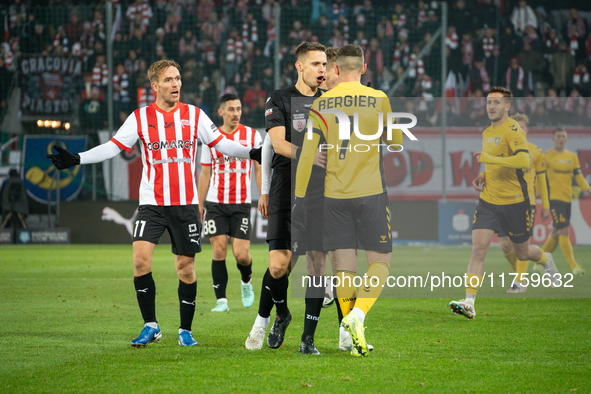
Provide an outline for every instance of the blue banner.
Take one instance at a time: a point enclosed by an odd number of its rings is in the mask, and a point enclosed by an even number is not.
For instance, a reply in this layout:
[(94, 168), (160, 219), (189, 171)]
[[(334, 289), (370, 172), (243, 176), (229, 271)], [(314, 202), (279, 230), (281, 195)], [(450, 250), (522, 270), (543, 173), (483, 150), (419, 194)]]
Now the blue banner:
[[(40, 136), (26, 136), (24, 143), (23, 154), (24, 182), (27, 189), (27, 193), (34, 199), (39, 202), (45, 203), (56, 200), (58, 182), (60, 190), (60, 200), (72, 200), (77, 196), (83, 186), (84, 178), (81, 166), (75, 166), (65, 170), (60, 171), (56, 170), (50, 160), (46, 158), (46, 154), (51, 153), (57, 153), (52, 148), (55, 143), (71, 152), (81, 152), (85, 150), (86, 142), (86, 136), (66, 137), (61, 137), (42, 135)], [(59, 182), (57, 177), (59, 171)]]
[(442, 244), (460, 244), (472, 242), (472, 224), (477, 204), (476, 202), (439, 203), (439, 242)]

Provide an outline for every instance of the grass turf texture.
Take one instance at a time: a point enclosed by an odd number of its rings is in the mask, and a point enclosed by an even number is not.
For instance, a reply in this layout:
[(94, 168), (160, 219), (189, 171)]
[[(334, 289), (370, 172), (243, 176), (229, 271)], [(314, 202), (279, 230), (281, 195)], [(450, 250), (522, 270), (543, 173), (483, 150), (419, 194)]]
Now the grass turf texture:
[[(289, 303), (294, 318), (283, 346), (278, 350), (246, 351), (244, 343), (256, 315), (261, 279), (267, 264), (267, 254), (265, 245), (253, 246), (255, 303), (251, 309), (242, 308), (240, 298), (239, 273), (232, 258), (228, 259), (229, 282), (228, 291), (230, 311), (226, 313), (209, 312), (215, 303), (211, 282), (209, 244), (197, 258), (198, 293), (193, 331), (200, 346), (182, 349), (177, 343), (178, 314), (177, 279), (168, 244), (156, 247), (153, 270), (157, 288), (157, 314), (163, 334), (162, 342), (140, 349), (131, 348), (128, 342), (140, 333), (142, 323), (133, 288), (130, 245), (68, 245), (64, 246), (0, 246), (0, 322), (0, 393), (42, 392), (302, 392), (574, 392), (591, 392), (591, 300), (578, 298), (533, 299), (526, 293), (514, 298), (482, 298), (476, 301), (477, 317), (472, 321), (452, 314), (447, 306), (450, 300), (463, 298), (464, 289), (455, 289), (453, 298), (387, 298), (378, 300), (366, 321), (366, 338), (377, 349), (366, 358), (354, 358), (337, 350), (338, 333), (335, 307), (323, 309), (316, 336), (316, 345), (323, 355), (316, 357), (300, 355), (297, 351), (303, 326), (304, 299), (290, 298)], [(468, 247), (407, 247), (394, 248), (394, 261), (406, 260), (426, 264), (433, 273), (444, 258), (446, 270), (460, 273), (465, 270), (470, 252)], [(495, 273), (510, 270), (499, 249), (492, 247), (484, 268)], [(575, 247), (575, 256), (582, 264), (591, 260), (591, 247)], [(574, 280), (574, 286), (589, 289), (591, 277), (590, 273)], [(554, 255), (559, 271), (567, 272), (568, 265), (558, 250)]]

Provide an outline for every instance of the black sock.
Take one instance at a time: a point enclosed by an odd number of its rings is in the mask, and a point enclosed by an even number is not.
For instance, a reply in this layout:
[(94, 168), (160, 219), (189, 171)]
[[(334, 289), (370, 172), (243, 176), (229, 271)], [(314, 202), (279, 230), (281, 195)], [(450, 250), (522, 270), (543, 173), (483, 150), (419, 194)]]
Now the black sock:
[(274, 305), (271, 293), (269, 289), (270, 284), (268, 280), (271, 276), (268, 268), (264, 275), (262, 283), (258, 314), (259, 315), (264, 318), (270, 317), (270, 313)]
[(268, 282), (272, 298), (276, 308), (276, 312), (278, 316), (286, 316), (290, 313), (287, 304), (287, 292), (289, 284), (289, 280), (286, 272), (284, 275), (279, 278), (275, 279), (269, 274)]
[(252, 260), (251, 258), (251, 262), (248, 266), (241, 265), (237, 263), (237, 267), (241, 274), (241, 278), (242, 282), (246, 283), (250, 282), (252, 274)]
[(325, 276), (311, 276), (306, 289), (304, 330), (302, 336), (302, 342), (307, 335), (313, 337), (319, 320), (319, 316), (321, 311), (325, 292)]
[(138, 277), (134, 277), (134, 284), (137, 298), (140, 310), (145, 323), (153, 322), (157, 322), (155, 314), (155, 295), (156, 290), (155, 283), (152, 276), (152, 272)]
[(180, 313), (180, 328), (186, 330), (191, 331), (192, 323), (195, 311), (195, 302), (197, 286), (196, 281), (190, 285), (179, 280), (178, 292)]
[(226, 291), (228, 280), (228, 274), (225, 260), (212, 260), (212, 272), (213, 286), (215, 294), (217, 299), (226, 298)]

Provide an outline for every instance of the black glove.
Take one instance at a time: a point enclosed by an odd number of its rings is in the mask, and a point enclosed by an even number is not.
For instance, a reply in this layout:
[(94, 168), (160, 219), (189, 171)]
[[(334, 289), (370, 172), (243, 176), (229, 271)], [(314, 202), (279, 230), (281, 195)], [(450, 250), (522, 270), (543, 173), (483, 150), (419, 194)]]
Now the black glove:
[(53, 148), (59, 153), (55, 154), (47, 154), (46, 157), (50, 159), (55, 167), (60, 170), (66, 169), (76, 165), (80, 165), (80, 158), (79, 154), (73, 154), (65, 149), (58, 145), (53, 145)]
[(367, 87), (371, 87), (372, 85), (371, 81), (368, 81), (366, 85)]
[(254, 148), (249, 151), (249, 155), (250, 159), (254, 160), (260, 164), (261, 164), (262, 156), (262, 147), (258, 147), (260, 148)]
[(291, 214), (292, 226), (295, 232), (304, 232), (307, 226), (307, 213), (304, 202), (304, 198), (295, 197), (293, 206)]

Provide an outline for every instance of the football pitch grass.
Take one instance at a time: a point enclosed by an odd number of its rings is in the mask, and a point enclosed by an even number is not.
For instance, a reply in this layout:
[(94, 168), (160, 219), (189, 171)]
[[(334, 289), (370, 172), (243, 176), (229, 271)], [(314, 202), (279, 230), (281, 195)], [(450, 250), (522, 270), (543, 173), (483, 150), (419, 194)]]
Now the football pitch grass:
[[(230, 312), (210, 313), (215, 301), (210, 274), (211, 252), (208, 244), (197, 258), (198, 291), (193, 331), (199, 346), (182, 348), (177, 343), (179, 318), (176, 275), (169, 245), (158, 245), (154, 256), (153, 271), (157, 289), (156, 310), (163, 337), (161, 342), (137, 349), (128, 343), (139, 334), (142, 324), (133, 286), (130, 245), (68, 245), (63, 246), (0, 246), (0, 393), (48, 392), (158, 393), (227, 392), (235, 393), (282, 392), (479, 392), (504, 393), (591, 392), (591, 300), (587, 298), (528, 298), (534, 291), (512, 297), (491, 298), (504, 293), (504, 289), (482, 290), (483, 296), (476, 301), (476, 318), (470, 321), (449, 311), (447, 303), (464, 297), (464, 288), (451, 289), (452, 298), (386, 298), (378, 300), (366, 320), (366, 339), (376, 348), (367, 358), (356, 358), (338, 351), (338, 332), (335, 306), (323, 309), (316, 335), (316, 346), (322, 354), (316, 357), (301, 355), (297, 352), (303, 327), (304, 299), (289, 297), (289, 304), (293, 317), (284, 345), (278, 350), (247, 351), (243, 345), (256, 315), (262, 275), (267, 265), (267, 250), (265, 245), (253, 246), (255, 303), (249, 310), (241, 306), (239, 273), (232, 258), (228, 258), (229, 285), (228, 292)], [(393, 260), (425, 265), (430, 272), (441, 272), (441, 261), (445, 262), (446, 271), (463, 273), (470, 254), (470, 247), (418, 246), (394, 246)], [(484, 268), (495, 273), (510, 272), (498, 247), (491, 247)], [(591, 247), (574, 247), (575, 258), (591, 272)], [(572, 283), (589, 295), (591, 276), (589, 271), (585, 277), (576, 277)], [(559, 271), (568, 272), (568, 265), (558, 249), (554, 254)]]

